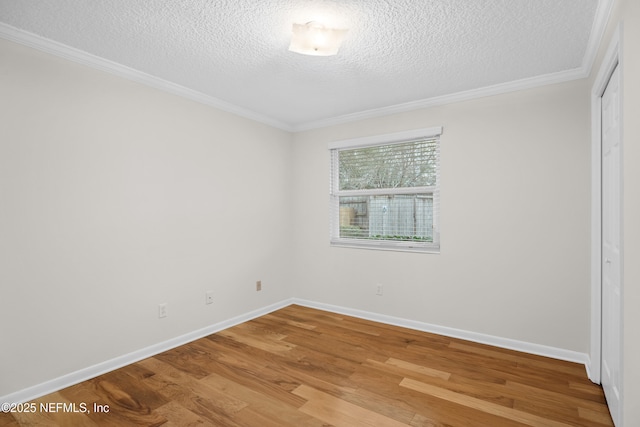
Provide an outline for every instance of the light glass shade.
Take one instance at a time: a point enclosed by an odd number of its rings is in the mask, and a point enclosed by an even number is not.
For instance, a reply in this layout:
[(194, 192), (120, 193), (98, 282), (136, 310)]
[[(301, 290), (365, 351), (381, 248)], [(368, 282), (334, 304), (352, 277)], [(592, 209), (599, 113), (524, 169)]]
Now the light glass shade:
[(292, 33), (292, 37), (289, 50), (301, 54), (319, 56), (329, 56), (337, 54), (345, 34), (349, 30), (343, 29), (335, 29), (327, 28), (315, 22), (310, 22), (306, 24), (293, 24)]

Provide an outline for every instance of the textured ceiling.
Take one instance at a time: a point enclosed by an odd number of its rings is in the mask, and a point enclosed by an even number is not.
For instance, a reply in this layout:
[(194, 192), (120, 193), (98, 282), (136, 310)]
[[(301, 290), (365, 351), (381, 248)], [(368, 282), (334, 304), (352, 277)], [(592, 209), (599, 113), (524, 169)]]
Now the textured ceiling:
[[(534, 77), (584, 68), (594, 28), (603, 0), (228, 0), (0, 0), (0, 22), (171, 82), (232, 105), (289, 129), (298, 129), (333, 118), (425, 100)], [(313, 20), (335, 27), (349, 29), (338, 55), (330, 57), (305, 56), (288, 51), (292, 23), (304, 23)]]

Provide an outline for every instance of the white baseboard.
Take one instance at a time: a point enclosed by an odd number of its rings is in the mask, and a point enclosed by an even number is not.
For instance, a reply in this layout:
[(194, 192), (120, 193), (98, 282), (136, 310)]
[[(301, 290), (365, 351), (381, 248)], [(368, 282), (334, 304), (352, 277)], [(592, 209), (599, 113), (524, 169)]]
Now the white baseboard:
[(191, 332), (144, 348), (103, 362), (68, 374), (22, 390), (0, 397), (0, 403), (17, 403), (26, 402), (60, 390), (136, 362), (198, 339), (272, 312), (292, 304), (292, 299), (288, 299), (270, 305)]
[(593, 365), (593, 361), (589, 355), (587, 355), (587, 360), (585, 364), (586, 369), (589, 380), (596, 384), (600, 385), (601, 384), (600, 377), (596, 376), (596, 372), (599, 376), (600, 370), (601, 369), (594, 369)]
[(589, 369), (589, 358), (587, 354), (536, 344), (435, 325), (381, 314), (322, 303), (296, 298), (290, 298), (252, 311), (206, 327), (136, 351), (106, 361), (13, 393), (0, 397), (0, 402), (17, 403), (29, 401), (90, 379), (198, 339), (294, 304), (303, 306), (407, 328), (504, 348), (583, 364)]
[(378, 322), (436, 334), (494, 346), (507, 349), (578, 363), (588, 366), (589, 360), (588, 354), (543, 345), (510, 339), (463, 330), (416, 321), (360, 310), (294, 298), (292, 303), (303, 306), (374, 321)]

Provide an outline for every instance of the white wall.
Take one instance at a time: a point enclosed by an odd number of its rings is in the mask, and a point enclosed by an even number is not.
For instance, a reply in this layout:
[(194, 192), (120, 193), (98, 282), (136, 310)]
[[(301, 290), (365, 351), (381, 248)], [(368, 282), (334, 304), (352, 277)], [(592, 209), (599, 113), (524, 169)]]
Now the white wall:
[[(23, 47), (0, 39), (0, 325), (6, 325), (0, 357), (0, 396), (171, 338), (293, 296), (320, 302), (585, 353), (589, 343), (589, 103), (590, 81), (583, 80), (309, 131), (293, 135)], [(442, 125), (442, 252), (438, 255), (329, 248), (328, 208), (329, 141)], [(639, 82), (625, 78), (625, 218), (638, 218), (640, 199), (632, 184), (638, 182), (638, 139)], [(625, 220), (626, 325), (637, 325), (638, 290), (628, 284), (640, 282), (638, 221)], [(617, 6), (611, 25), (625, 15), (625, 75), (638, 75), (638, 5), (628, 0)], [(638, 364), (626, 362), (625, 390), (628, 399), (640, 400)], [(639, 359), (637, 332), (628, 326), (625, 332), (625, 360)], [(157, 303), (169, 303), (169, 317), (157, 319)], [(204, 306), (204, 291), (215, 290), (216, 303)], [(384, 284), (384, 296), (375, 296), (375, 283)], [(253, 290), (257, 279), (264, 280), (261, 294)], [(638, 419), (627, 403), (626, 419)]]
[[(290, 297), (289, 275), (291, 206), (290, 185), (291, 135), (284, 132), (0, 39), (0, 324), (3, 330), (0, 357), (0, 392), (2, 396)], [(168, 303), (168, 318), (158, 319), (157, 304)], [(205, 290), (215, 291), (215, 304), (204, 305)], [(263, 292), (255, 292), (255, 280), (263, 280)]]
[(623, 27), (622, 42), (622, 87), (623, 115), (622, 119), (623, 137), (623, 245), (624, 249), (623, 270), (623, 388), (623, 417), (625, 426), (636, 426), (640, 424), (640, 351), (640, 286), (640, 220), (640, 192), (638, 188), (640, 182), (640, 87), (640, 4), (637, 0), (617, 0), (615, 4), (607, 29), (606, 36), (601, 44), (599, 53), (590, 78), (590, 89), (602, 64), (602, 59), (610, 43), (612, 34), (621, 23)]
[[(581, 80), (305, 132), (294, 135), (294, 260), (293, 281), (297, 297), (330, 304), (573, 351), (587, 354), (589, 342), (589, 158), (590, 154), (588, 89), (586, 80)], [(329, 247), (328, 202), (329, 141), (440, 125), (444, 128), (441, 140), (441, 254), (419, 254)], [(384, 296), (375, 296), (375, 283), (384, 284)]]

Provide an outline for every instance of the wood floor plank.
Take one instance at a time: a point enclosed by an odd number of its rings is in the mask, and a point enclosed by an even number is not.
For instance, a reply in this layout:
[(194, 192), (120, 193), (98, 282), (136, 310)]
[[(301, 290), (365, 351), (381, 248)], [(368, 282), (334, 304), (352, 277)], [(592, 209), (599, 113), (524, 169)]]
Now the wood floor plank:
[(603, 408), (596, 409), (592, 409), (579, 407), (578, 410), (580, 420), (584, 423), (589, 423), (589, 425), (610, 425), (611, 419), (609, 412), (602, 409)]
[(164, 396), (166, 400), (171, 401), (183, 402), (196, 399), (201, 402), (205, 400), (211, 401), (211, 407), (218, 411), (226, 413), (234, 413), (242, 409), (247, 406), (247, 402), (229, 395), (216, 387), (212, 387), (203, 379), (196, 379), (178, 370), (172, 366), (154, 358), (150, 358), (142, 362), (147, 366), (152, 368), (157, 372), (154, 376), (146, 379), (145, 384), (151, 386)]
[(512, 361), (524, 364), (536, 365), (542, 367), (551, 367), (555, 371), (570, 373), (580, 377), (584, 376), (584, 366), (569, 362), (554, 360), (541, 356), (529, 354), (525, 354), (511, 350), (498, 348), (483, 344), (466, 342), (459, 340), (452, 340), (449, 346), (452, 349), (460, 350), (478, 355), (482, 355), (496, 359), (500, 359)]
[(377, 427), (401, 427), (406, 426), (406, 424), (353, 404), (343, 400), (319, 391), (305, 385), (302, 385), (292, 392), (309, 400), (299, 409), (302, 411), (317, 418), (330, 423), (335, 426), (354, 427), (364, 426)]
[(410, 388), (417, 391), (470, 408), (509, 419), (534, 427), (568, 427), (571, 425), (546, 418), (490, 402), (451, 391), (443, 388), (437, 387), (411, 379), (406, 378), (401, 381), (400, 386)]
[(408, 410), (414, 411), (418, 417), (414, 417), (408, 424), (412, 425), (416, 424), (418, 419), (423, 423), (427, 425), (466, 427), (490, 426), (495, 427), (521, 427), (525, 425), (515, 421), (506, 419), (495, 415), (470, 408), (407, 388), (399, 385), (401, 379), (394, 383), (385, 382), (376, 384), (377, 381), (363, 377), (358, 379), (364, 385), (357, 391), (363, 394), (368, 393), (380, 396), (386, 397), (388, 403)]
[(33, 426), (189, 426), (204, 425), (238, 427), (414, 426), (443, 427), (567, 427), (612, 427), (602, 389), (589, 381), (581, 365), (431, 334), (295, 305), (277, 311), (40, 398), (32, 403), (95, 404), (108, 406), (109, 412), (51, 412), (0, 414), (0, 427)]
[(511, 394), (528, 400), (537, 399), (541, 399), (553, 402), (562, 402), (562, 406), (565, 406), (576, 409), (581, 408), (590, 409), (595, 411), (600, 410), (606, 410), (606, 406), (601, 402), (594, 401), (580, 398), (564, 393), (560, 393), (552, 390), (548, 390), (512, 381), (507, 381), (506, 386), (508, 389), (512, 390)]
[(207, 424), (207, 420), (194, 413), (183, 406), (179, 402), (172, 401), (156, 409), (156, 412), (168, 421), (161, 426), (166, 427), (170, 427), (174, 426), (183, 427), (190, 427), (201, 426)]
[(299, 379), (301, 383), (309, 386), (317, 390), (357, 405), (367, 409), (373, 410), (391, 418), (408, 421), (413, 417), (414, 411), (397, 401), (392, 399), (387, 395), (382, 395), (369, 392), (360, 382), (351, 380), (351, 378), (341, 379), (338, 383), (321, 380), (313, 375), (304, 375), (298, 371), (293, 370), (292, 375)]
[(273, 312), (262, 317), (262, 319), (271, 321), (278, 324), (282, 325), (281, 327), (285, 325), (290, 326), (297, 328), (301, 328), (307, 330), (313, 330), (318, 326), (311, 324), (302, 322), (286, 318), (286, 317), (274, 315)]
[(280, 374), (268, 365), (279, 366), (282, 362), (272, 354), (258, 349), (227, 347), (229, 339), (222, 337), (223, 341), (214, 341), (209, 338), (192, 343), (214, 353), (215, 361), (211, 366), (210, 372), (216, 372), (240, 384), (248, 385), (266, 395), (275, 396), (281, 400), (295, 406), (300, 406), (303, 402), (297, 397), (289, 392), (300, 384), (293, 378)]
[[(486, 383), (480, 387), (477, 385), (454, 382), (434, 376), (421, 374), (415, 371), (402, 368), (397, 369), (393, 368), (392, 372), (397, 375), (402, 376), (402, 379), (411, 379), (446, 389), (447, 390), (483, 400), (508, 407), (513, 407), (514, 399), (504, 393), (504, 386), (500, 384)], [(372, 361), (368, 361), (366, 365), (363, 365), (362, 369), (369, 368), (380, 370), (385, 370), (389, 369), (387, 364), (382, 364)], [(380, 372), (377, 376), (368, 371), (365, 375), (369, 377), (378, 377), (382, 374)]]
[(238, 426), (232, 416), (247, 406), (246, 402), (228, 395), (208, 386), (199, 379), (195, 379), (188, 374), (175, 368), (155, 358), (151, 358), (141, 362), (155, 370), (157, 374), (144, 380), (145, 384), (155, 389), (169, 401), (175, 402), (198, 417), (204, 419), (207, 423), (215, 425)]
[[(524, 424), (472, 409), (406, 388), (399, 385), (403, 379), (406, 370), (392, 369), (385, 369), (385, 365), (375, 361), (368, 361), (365, 366), (353, 375), (352, 379), (361, 386), (357, 391), (362, 394), (367, 393), (386, 397), (388, 404), (392, 404), (415, 412), (421, 415), (410, 422), (416, 424), (416, 419), (420, 419), (427, 425), (457, 426), (467, 426), (471, 427), (484, 426), (498, 427), (499, 426), (518, 427)], [(435, 377), (423, 376), (440, 384), (445, 384), (448, 382)], [(486, 393), (483, 387), (479, 387), (477, 392)], [(375, 368), (374, 372), (366, 368)]]
[(385, 364), (412, 371), (418, 373), (422, 375), (426, 375), (440, 378), (444, 380), (448, 380), (451, 376), (451, 373), (416, 364), (393, 358), (389, 358), (385, 363)]
[(191, 342), (188, 344), (172, 349), (155, 356), (155, 358), (161, 360), (177, 369), (186, 373), (197, 379), (207, 376), (215, 362), (211, 355), (194, 347)]
[(163, 424), (167, 420), (153, 411), (167, 402), (156, 390), (148, 387), (139, 380), (150, 373), (137, 363), (117, 370), (110, 372), (74, 386), (62, 390), (58, 393), (69, 401), (74, 403), (85, 402), (91, 404), (95, 403), (109, 408), (109, 413), (91, 412), (86, 415), (98, 425), (119, 425), (136, 424), (154, 426)]
[(233, 331), (229, 330), (225, 330), (218, 333), (221, 336), (227, 337), (244, 344), (273, 353), (290, 351), (295, 345), (288, 342), (281, 342), (278, 340), (266, 338), (259, 336), (251, 335), (247, 333), (242, 333), (242, 329), (236, 329)]
[(313, 418), (298, 410), (306, 401), (302, 398), (297, 396), (300, 400), (300, 404), (296, 401), (293, 405), (278, 398), (278, 396), (270, 395), (266, 395), (247, 386), (238, 383), (213, 372), (210, 376), (202, 380), (212, 387), (243, 401), (247, 402), (248, 406), (238, 413), (235, 418), (239, 420), (242, 425), (244, 421), (253, 420), (254, 423), (259, 419), (261, 424), (253, 424), (263, 426), (266, 425), (283, 425), (283, 420), (287, 425), (306, 426), (312, 427), (319, 425), (319, 420)]
[[(556, 372), (551, 369), (540, 369), (521, 363), (513, 361), (506, 361), (503, 365), (495, 359), (482, 356), (473, 357), (468, 354), (462, 356), (458, 350), (450, 353), (439, 350), (426, 349), (419, 351), (415, 346), (409, 345), (404, 356), (407, 360), (419, 364), (427, 357), (431, 365), (439, 369), (452, 372), (451, 381), (456, 381), (460, 378), (482, 381), (503, 383), (508, 380), (577, 397), (602, 402), (599, 394), (583, 390), (576, 386), (572, 386), (579, 378), (575, 376), (562, 373), (562, 367), (569, 362), (557, 361), (560, 369)], [(582, 375), (582, 384), (593, 386), (586, 377), (586, 371)], [(533, 355), (524, 355), (523, 360), (529, 360)], [(508, 350), (498, 349), (513, 354), (519, 353)], [(592, 386), (586, 388), (593, 390)], [(547, 363), (552, 363), (550, 358)], [(477, 345), (472, 343), (468, 345)]]
[(0, 412), (0, 427), (19, 427), (18, 421), (14, 417), (11, 413), (5, 412)]

